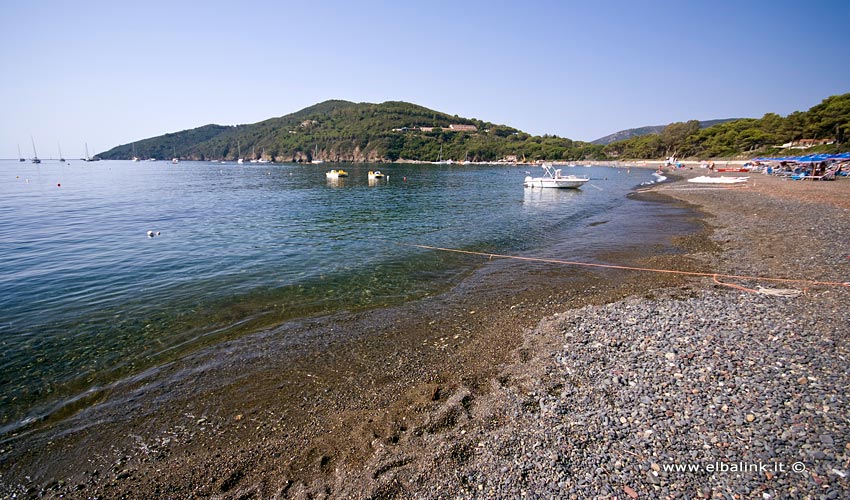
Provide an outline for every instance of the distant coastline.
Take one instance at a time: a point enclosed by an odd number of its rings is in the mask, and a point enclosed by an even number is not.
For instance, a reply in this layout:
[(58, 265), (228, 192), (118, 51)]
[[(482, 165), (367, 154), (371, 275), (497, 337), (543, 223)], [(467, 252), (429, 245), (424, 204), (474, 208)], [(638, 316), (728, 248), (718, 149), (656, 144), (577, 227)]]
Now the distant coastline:
[(768, 113), (765, 118), (676, 122), (663, 127), (647, 127), (638, 135), (606, 144), (597, 144), (550, 135), (535, 136), (511, 126), (444, 113), (406, 102), (391, 101), (378, 104), (331, 100), (282, 116), (247, 125), (225, 126), (212, 124), (120, 145), (98, 155), (101, 159), (175, 158), (179, 160), (311, 163), (315, 161), (328, 162), (380, 163), (397, 162), (508, 163), (614, 161), (636, 158), (666, 158), (672, 156), (689, 160), (708, 158), (742, 160), (756, 156), (773, 156), (797, 149), (812, 153), (836, 153), (850, 150), (847, 110), (850, 106), (849, 94), (828, 97), (808, 111), (795, 113), (791, 119)]

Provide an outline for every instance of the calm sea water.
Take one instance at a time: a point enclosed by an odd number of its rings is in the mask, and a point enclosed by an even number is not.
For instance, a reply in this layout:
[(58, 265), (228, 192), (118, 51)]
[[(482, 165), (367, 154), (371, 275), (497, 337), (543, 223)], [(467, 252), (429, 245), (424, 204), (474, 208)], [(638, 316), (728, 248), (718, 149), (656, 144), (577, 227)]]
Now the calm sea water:
[[(553, 251), (548, 257), (590, 256), (605, 245), (606, 231), (582, 232), (589, 222), (625, 208), (627, 191), (652, 177), (650, 171), (597, 167), (564, 168), (594, 179), (581, 190), (526, 190), (521, 183), (530, 167), (403, 165), (343, 165), (352, 176), (331, 184), (323, 174), (333, 166), (139, 162), (82, 162), (34, 164), (0, 161), (0, 343), (0, 435), (16, 431), (36, 421), (71, 412), (100, 387), (216, 342), (291, 319), (332, 312), (386, 306), (438, 293), (470, 273), (470, 258), (405, 246), (409, 243), (506, 253)], [(390, 176), (387, 180), (369, 184), (366, 171), (379, 168)], [(149, 239), (147, 231), (161, 233)]]

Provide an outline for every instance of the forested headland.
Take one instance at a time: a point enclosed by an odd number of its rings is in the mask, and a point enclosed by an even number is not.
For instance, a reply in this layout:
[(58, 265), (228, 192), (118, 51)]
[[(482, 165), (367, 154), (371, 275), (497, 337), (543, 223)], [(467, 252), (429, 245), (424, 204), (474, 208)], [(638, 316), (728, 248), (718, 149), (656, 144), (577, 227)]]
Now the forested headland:
[(535, 136), (509, 126), (444, 113), (406, 102), (359, 103), (337, 100), (326, 101), (285, 116), (270, 119), (253, 124), (232, 126), (210, 125), (124, 144), (98, 155), (104, 159), (130, 159), (134, 154), (140, 158), (210, 160), (263, 159), (281, 162), (296, 162), (314, 160), (355, 162), (368, 161), (434, 161), (439, 159), (459, 161), (537, 160), (560, 161), (652, 159), (674, 155), (680, 158), (744, 158), (782, 153), (783, 147), (809, 139), (807, 152), (841, 152), (850, 150), (847, 139), (850, 134), (850, 93), (829, 97), (807, 111), (798, 111), (784, 117), (770, 112), (761, 118), (734, 119), (707, 126), (697, 120), (673, 123), (662, 128), (644, 127), (645, 133), (608, 144), (595, 144), (551, 135)]

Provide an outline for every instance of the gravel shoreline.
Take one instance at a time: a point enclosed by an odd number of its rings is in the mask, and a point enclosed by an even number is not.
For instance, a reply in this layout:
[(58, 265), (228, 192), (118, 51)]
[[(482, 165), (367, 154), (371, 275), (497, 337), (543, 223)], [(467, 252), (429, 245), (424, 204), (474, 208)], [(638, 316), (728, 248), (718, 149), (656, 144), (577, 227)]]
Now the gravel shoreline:
[[(472, 425), (452, 446), (465, 450), (461, 460), (435, 454), (435, 472), (401, 480), (415, 483), (413, 497), (439, 498), (447, 493), (464, 498), (850, 498), (850, 415), (847, 396), (850, 385), (850, 355), (846, 341), (850, 332), (850, 289), (836, 287), (779, 285), (805, 292), (796, 297), (755, 294), (715, 284), (709, 279), (695, 279), (685, 286), (664, 289), (600, 306), (589, 306), (548, 317), (527, 334), (523, 354), (500, 375), (501, 386), (491, 394), (490, 413), (471, 420), (497, 422), (494, 426)], [(845, 205), (850, 181), (814, 186), (756, 177), (756, 189), (693, 190), (683, 181), (651, 188), (701, 207), (713, 229), (712, 238), (723, 251), (691, 254), (718, 273), (850, 281), (850, 211)], [(777, 284), (737, 282), (741, 285), (773, 287)]]
[[(297, 368), (305, 382), (296, 387), (278, 374), (280, 349), (267, 337), (225, 345), (232, 368), (221, 368), (223, 380), (237, 375), (233, 388), (191, 397), (192, 379), (175, 379), (189, 391), (185, 408), (176, 408), (172, 423), (161, 413), (138, 432), (87, 457), (76, 441), (43, 443), (44, 449), (31, 451), (29, 470), (55, 466), (54, 453), (76, 458), (79, 471), (49, 484), (21, 482), (7, 462), (0, 480), (0, 494), (22, 498), (647, 498), (850, 498), (850, 414), (848, 410), (850, 293), (847, 288), (723, 280), (747, 287), (792, 288), (803, 293), (796, 297), (755, 294), (717, 284), (711, 279), (648, 275), (625, 271), (604, 271), (601, 277), (584, 276), (575, 290), (525, 301), (493, 291), (487, 315), (460, 301), (438, 318), (427, 317), (428, 306), (411, 306), (408, 322), (397, 326), (399, 316), (364, 323), (375, 329), (383, 359), (369, 350), (338, 348), (340, 360), (322, 374), (308, 358)], [(697, 190), (682, 180), (650, 187), (637, 196), (669, 196), (702, 210), (708, 230), (676, 241), (689, 252), (643, 259), (641, 265), (723, 273), (850, 281), (850, 211), (849, 180), (814, 185), (753, 178), (748, 189)], [(331, 345), (339, 342), (332, 332), (350, 329), (362, 319), (354, 318), (314, 331)], [(239, 377), (240, 351), (250, 354), (251, 378)], [(140, 401), (157, 402), (156, 387), (144, 387)], [(186, 366), (205, 367), (210, 361), (200, 356)], [(539, 324), (527, 315), (551, 311)], [(700, 172), (687, 170), (678, 174), (688, 177)], [(351, 394), (332, 392), (351, 386)]]
[[(503, 408), (498, 417), (504, 424), (465, 440), (469, 457), (451, 471), (460, 482), (443, 482), (440, 471), (420, 483), (432, 498), (459, 487), (459, 496), (471, 498), (516, 498), (524, 496), (551, 498), (847, 498), (850, 488), (847, 480), (850, 439), (847, 416), (847, 375), (846, 320), (825, 316), (816, 310), (801, 315), (797, 300), (705, 289), (686, 297), (681, 289), (649, 298), (633, 298), (603, 306), (590, 306), (546, 319), (530, 336), (562, 335), (564, 345), (525, 368), (497, 395)], [(811, 298), (823, 302), (823, 294)]]

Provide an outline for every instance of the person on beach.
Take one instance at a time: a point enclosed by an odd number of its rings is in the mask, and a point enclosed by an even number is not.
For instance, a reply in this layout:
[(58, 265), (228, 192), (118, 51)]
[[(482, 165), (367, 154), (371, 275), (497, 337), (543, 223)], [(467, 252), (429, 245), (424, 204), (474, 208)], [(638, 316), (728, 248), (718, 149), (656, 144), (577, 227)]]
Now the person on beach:
[(713, 161), (710, 161), (708, 166), (709, 170), (713, 172), (715, 169), (715, 165)]

